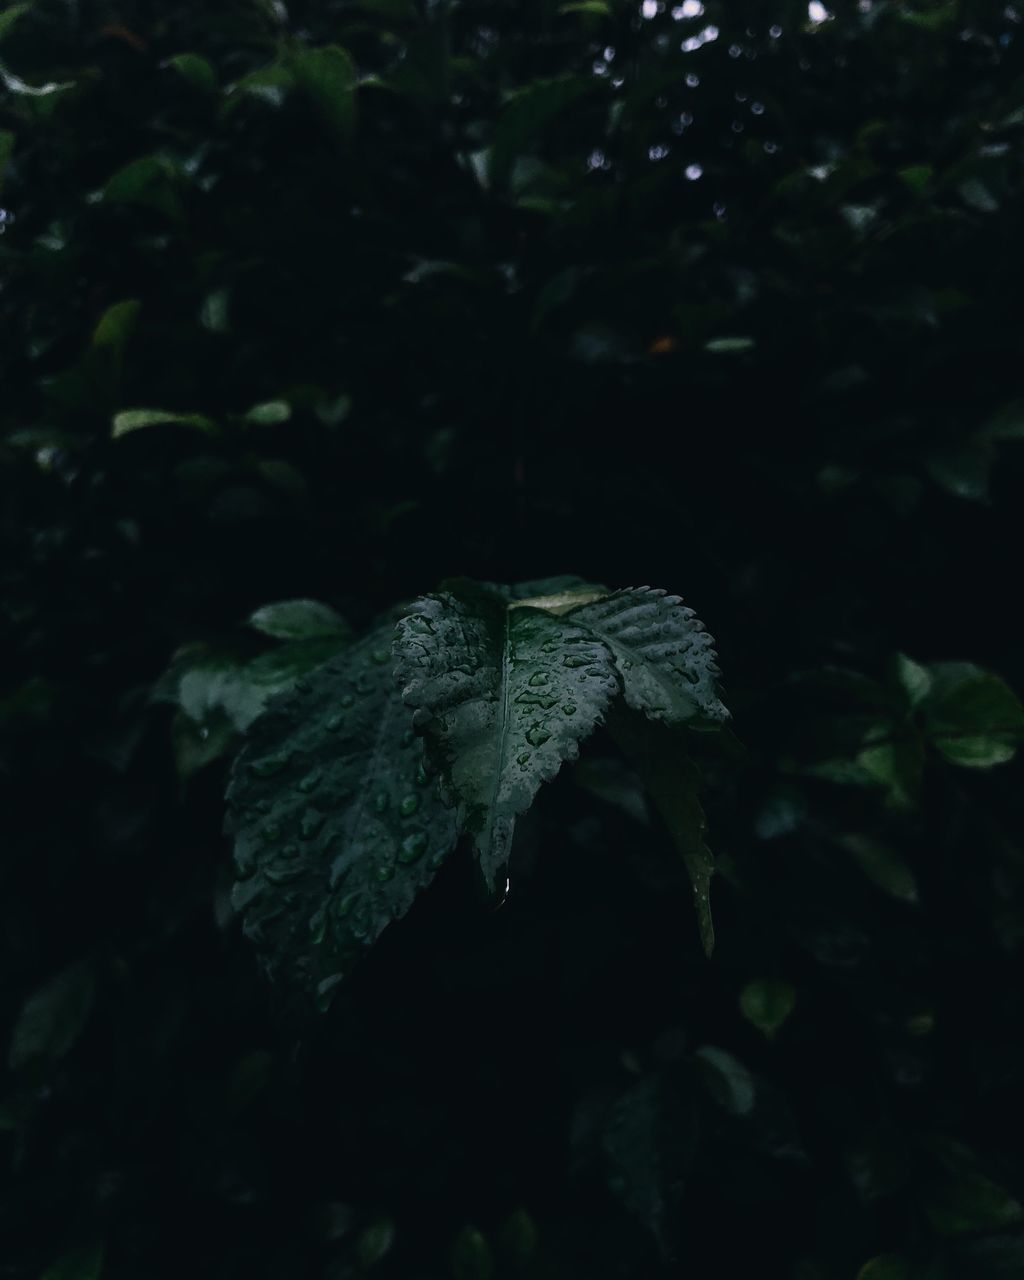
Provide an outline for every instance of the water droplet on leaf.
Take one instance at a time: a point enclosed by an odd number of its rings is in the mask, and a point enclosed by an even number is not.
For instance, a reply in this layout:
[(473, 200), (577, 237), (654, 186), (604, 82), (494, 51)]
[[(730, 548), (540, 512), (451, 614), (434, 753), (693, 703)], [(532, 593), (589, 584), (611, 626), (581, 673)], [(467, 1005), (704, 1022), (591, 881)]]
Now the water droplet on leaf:
[(287, 764), (291, 753), (282, 752), (252, 763), (250, 767), (252, 772), (259, 777), (266, 777), (280, 772)]
[(424, 832), (414, 832), (403, 839), (398, 856), (399, 862), (407, 864), (417, 861), (427, 849), (428, 839)]

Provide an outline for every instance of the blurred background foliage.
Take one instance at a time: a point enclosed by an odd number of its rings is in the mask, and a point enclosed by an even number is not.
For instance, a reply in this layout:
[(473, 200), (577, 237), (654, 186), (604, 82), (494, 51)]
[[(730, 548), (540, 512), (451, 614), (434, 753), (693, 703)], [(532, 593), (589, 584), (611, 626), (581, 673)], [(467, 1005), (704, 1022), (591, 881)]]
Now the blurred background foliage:
[[(32, 0), (0, 11), (0, 468), (5, 649), (1, 1011), (9, 1045), (0, 1106), (0, 1277), (75, 1280), (164, 1277), (507, 1277), (760, 1276), (802, 1280), (980, 1280), (1022, 1276), (1022, 794), (1011, 758), (1021, 730), (1022, 645), (1012, 622), (1021, 539), (1023, 11), (991, 0), (680, 0), (209, 0)], [(562, 572), (679, 590), (715, 633), (743, 758), (705, 760), (719, 945), (710, 963), (700, 955), (683, 868), (605, 743), (554, 786), (518, 842), (509, 901), (497, 912), (479, 899), (467, 859), (456, 859), (314, 1026), (289, 1021), (232, 916), (221, 798), (228, 759), (264, 699), (391, 605), (454, 573), (509, 582)]]

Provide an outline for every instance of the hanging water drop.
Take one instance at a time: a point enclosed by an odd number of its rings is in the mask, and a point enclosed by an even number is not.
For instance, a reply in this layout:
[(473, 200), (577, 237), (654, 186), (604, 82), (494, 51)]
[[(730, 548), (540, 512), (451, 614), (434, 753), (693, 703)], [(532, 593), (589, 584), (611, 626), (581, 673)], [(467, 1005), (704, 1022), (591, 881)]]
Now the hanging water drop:
[(398, 859), (399, 863), (408, 864), (417, 861), (426, 851), (428, 844), (428, 838), (424, 832), (415, 832), (406, 836), (401, 843)]

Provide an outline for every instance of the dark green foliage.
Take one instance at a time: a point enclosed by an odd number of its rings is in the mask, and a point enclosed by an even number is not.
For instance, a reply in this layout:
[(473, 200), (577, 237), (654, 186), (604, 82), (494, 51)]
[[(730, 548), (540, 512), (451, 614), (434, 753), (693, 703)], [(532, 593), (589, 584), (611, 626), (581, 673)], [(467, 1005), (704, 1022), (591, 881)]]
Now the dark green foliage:
[[(307, 676), (290, 676), (291, 695), (279, 697), (256, 721), (231, 776), (227, 829), (235, 838), (236, 885), (231, 900), (266, 959), (269, 974), (312, 990), (324, 1009), (363, 945), (372, 943), (433, 879), (461, 833), (471, 835), (487, 889), (493, 892), (509, 861), (515, 820), (529, 808), (541, 784), (552, 779), (620, 696), (660, 722), (670, 705), (685, 723), (702, 710), (689, 691), (699, 689), (707, 715), (727, 715), (714, 693), (712, 641), (678, 599), (658, 593), (615, 593), (555, 579), (509, 587), (460, 582), (451, 591), (422, 599)], [(697, 778), (681, 739), (665, 752), (658, 729), (622, 713), (622, 739), (665, 817), (693, 879), (705, 948), (713, 947), (709, 902), (711, 859), (702, 841), (703, 817), (696, 796)], [(251, 681), (252, 664), (238, 668), (189, 669), (179, 680), (176, 696), (186, 717), (204, 726), (219, 701), (245, 730), (249, 708), (262, 707), (262, 688)], [(333, 644), (348, 634), (338, 615), (313, 601), (289, 601), (256, 610), (249, 625), (306, 647), (325, 632)], [(210, 705), (197, 708), (196, 681)]]
[[(1024, 32), (1018, 0), (796, 0), (681, 3), (435, 0), (34, 0), (0, 7), (0, 690), (4, 1077), (0, 1091), (0, 1271), (5, 1279), (451, 1280), (455, 1273), (538, 1280), (759, 1276), (769, 1280), (1017, 1280), (1024, 1272), (1020, 1125), (1024, 858), (1019, 752), (1024, 656), (1012, 618), (1024, 479), (1020, 296), (1024, 279)], [(326, 1017), (284, 1017), (231, 904), (230, 841), (221, 834), (226, 775), (260, 709), (372, 631), (383, 611), (455, 573), (514, 583), (567, 565), (587, 581), (532, 584), (526, 595), (558, 595), (594, 581), (677, 583), (717, 636), (734, 730), (660, 724), (697, 770), (715, 859), (715, 958), (705, 961), (687, 909), (690, 875), (650, 789), (605, 720), (517, 823), (508, 901), (481, 896), (470, 851), (449, 857), (412, 908), (351, 967)], [(352, 628), (299, 636), (247, 625), (269, 601), (322, 601)], [(339, 969), (307, 944), (310, 983)], [(678, 819), (691, 839), (703, 818), (687, 804)]]

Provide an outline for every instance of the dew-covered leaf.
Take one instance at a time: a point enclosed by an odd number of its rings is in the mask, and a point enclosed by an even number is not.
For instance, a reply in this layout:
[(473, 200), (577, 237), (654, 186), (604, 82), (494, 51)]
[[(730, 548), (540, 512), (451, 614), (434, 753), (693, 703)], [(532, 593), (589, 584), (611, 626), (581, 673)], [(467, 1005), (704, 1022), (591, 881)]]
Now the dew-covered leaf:
[(243, 914), (245, 932), (259, 947), (270, 976), (284, 975), (305, 987), (323, 1006), (361, 950), (411, 907), (415, 897), (433, 878), (457, 839), (453, 813), (443, 805), (424, 766), (423, 747), (392, 676), (391, 641), (393, 625), (389, 622), (300, 681), (253, 725), (248, 742), (235, 764), (229, 789), (227, 829), (234, 837), (238, 880), (233, 893), (234, 906)]
[(613, 652), (622, 680), (626, 705), (654, 719), (678, 725), (703, 719), (721, 724), (729, 715), (716, 694), (715, 677), (718, 673), (712, 639), (690, 608), (662, 590), (645, 587), (623, 589), (570, 611), (566, 617), (602, 640)]
[(398, 624), (395, 641), (396, 675), (439, 769), (448, 794), (458, 806), (460, 826), (472, 836), (486, 881), (492, 888), (508, 858), (516, 817), (529, 806), (542, 783), (553, 778), (565, 761), (575, 759), (580, 742), (592, 732), (620, 687), (613, 657), (607, 646), (571, 621), (535, 608), (507, 603), (497, 592), (465, 585), (458, 595), (449, 592), (422, 598)]

